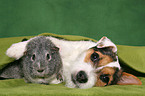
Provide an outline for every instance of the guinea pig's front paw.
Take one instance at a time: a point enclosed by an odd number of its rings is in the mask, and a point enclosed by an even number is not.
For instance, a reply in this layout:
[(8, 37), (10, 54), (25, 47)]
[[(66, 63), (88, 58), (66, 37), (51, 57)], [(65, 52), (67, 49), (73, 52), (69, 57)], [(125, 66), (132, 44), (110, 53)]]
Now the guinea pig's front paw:
[(56, 76), (57, 80), (63, 81), (63, 77), (60, 73), (56, 75), (58, 76), (57, 77)]
[(25, 78), (23, 78), (26, 83), (31, 83), (28, 79), (24, 77)]
[(63, 82), (61, 81), (56, 78), (57, 79), (53, 79), (50, 83), (51, 84), (58, 84)]

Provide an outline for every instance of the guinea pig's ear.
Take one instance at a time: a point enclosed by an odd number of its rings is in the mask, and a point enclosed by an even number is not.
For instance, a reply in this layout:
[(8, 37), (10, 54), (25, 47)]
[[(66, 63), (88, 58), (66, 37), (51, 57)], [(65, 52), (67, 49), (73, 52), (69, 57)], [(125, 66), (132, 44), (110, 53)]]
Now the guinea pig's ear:
[(27, 38), (23, 38), (22, 41), (23, 42), (29, 40)]
[(119, 85), (142, 85), (142, 82), (139, 80), (141, 79), (139, 79), (135, 76), (131, 74), (124, 72), (123, 72), (120, 79), (117, 83)]
[(102, 48), (107, 47), (111, 48), (113, 52), (117, 52), (117, 47), (116, 46), (111, 40), (104, 36), (104, 37), (101, 38), (97, 43), (97, 48)]
[(22, 42), (16, 43), (11, 45), (10, 48), (7, 49), (6, 54), (8, 56), (17, 60), (23, 56), (25, 51), (26, 51), (26, 46), (29, 41), (24, 41)]
[(59, 48), (57, 47), (53, 47), (52, 50), (55, 51), (59, 51)]

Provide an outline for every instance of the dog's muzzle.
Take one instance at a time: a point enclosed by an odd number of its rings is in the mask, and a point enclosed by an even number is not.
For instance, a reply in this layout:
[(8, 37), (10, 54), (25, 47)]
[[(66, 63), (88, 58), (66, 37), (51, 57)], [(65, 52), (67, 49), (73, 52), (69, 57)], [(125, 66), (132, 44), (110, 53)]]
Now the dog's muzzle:
[(88, 77), (86, 73), (84, 72), (86, 71), (80, 71), (75, 75), (70, 76), (72, 77), (72, 80), (74, 84), (81, 83), (86, 83), (88, 81)]

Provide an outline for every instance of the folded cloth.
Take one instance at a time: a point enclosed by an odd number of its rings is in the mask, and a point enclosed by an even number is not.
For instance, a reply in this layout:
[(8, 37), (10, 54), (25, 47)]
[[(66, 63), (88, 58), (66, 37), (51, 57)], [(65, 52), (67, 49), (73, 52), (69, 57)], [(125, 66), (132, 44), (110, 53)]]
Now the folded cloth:
[[(145, 95), (144, 93), (145, 87), (145, 80), (144, 76), (145, 70), (145, 47), (143, 46), (131, 46), (117, 45), (118, 49), (118, 53), (119, 59), (121, 63), (127, 66), (128, 70), (135, 70), (135, 72), (138, 72), (142, 74), (140, 78), (143, 84), (141, 86), (137, 85), (126, 85), (124, 86), (118, 85), (103, 87), (96, 87), (88, 89), (71, 89), (64, 86), (64, 84), (53, 85), (49, 85), (33, 84), (25, 83), (24, 80), (20, 79), (0, 80), (0, 96), (4, 95), (5, 96), (9, 95), (14, 96), (22, 95), (39, 96), (39, 95), (44, 96), (48, 95), (55, 96), (93, 96), (97, 95), (102, 96), (126, 96), (126, 95), (130, 96), (134, 96), (138, 95), (141, 96)], [(16, 43), (21, 42), (24, 38), (29, 39), (35, 36), (24, 36), (22, 37), (18, 37), (4, 38), (0, 38), (0, 69), (1, 69), (9, 63), (14, 61), (14, 59), (7, 56), (6, 55), (5, 53), (8, 48), (14, 43)], [(97, 42), (98, 41), (90, 38), (80, 36), (64, 35), (58, 35), (50, 33), (44, 33), (37, 36), (51, 36), (68, 40), (74, 41), (87, 40), (91, 40), (95, 42)], [(99, 37), (98, 40), (100, 39)]]

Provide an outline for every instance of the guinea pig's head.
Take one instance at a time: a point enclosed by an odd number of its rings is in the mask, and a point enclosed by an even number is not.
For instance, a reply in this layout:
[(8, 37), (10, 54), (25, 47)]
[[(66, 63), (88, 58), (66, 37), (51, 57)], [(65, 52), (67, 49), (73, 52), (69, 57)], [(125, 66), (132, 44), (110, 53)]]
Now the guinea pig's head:
[(62, 64), (59, 52), (59, 48), (56, 47), (50, 40), (43, 36), (39, 36), (41, 37), (37, 37), (29, 41), (26, 47), (26, 51), (24, 52), (24, 56), (22, 58), (22, 62), (24, 74), (24, 76), (27, 82), (37, 83), (48, 84), (53, 78), (57, 76), (58, 72), (61, 70), (62, 66)]

